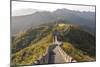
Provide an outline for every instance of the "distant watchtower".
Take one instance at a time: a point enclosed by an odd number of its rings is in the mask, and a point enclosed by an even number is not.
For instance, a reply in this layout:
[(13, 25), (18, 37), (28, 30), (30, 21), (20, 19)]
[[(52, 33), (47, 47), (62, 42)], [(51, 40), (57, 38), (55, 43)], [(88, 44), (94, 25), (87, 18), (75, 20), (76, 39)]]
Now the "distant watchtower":
[(62, 42), (62, 37), (59, 31), (58, 30), (54, 30), (53, 35), (53, 41), (57, 44), (61, 44)]

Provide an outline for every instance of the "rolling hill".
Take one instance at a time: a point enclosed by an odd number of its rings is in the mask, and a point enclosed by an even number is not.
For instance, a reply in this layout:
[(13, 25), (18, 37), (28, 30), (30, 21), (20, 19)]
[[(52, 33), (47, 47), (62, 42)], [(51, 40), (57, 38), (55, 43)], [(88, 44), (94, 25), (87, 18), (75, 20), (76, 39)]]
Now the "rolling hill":
[(29, 65), (34, 64), (37, 59), (38, 61), (38, 58), (44, 55), (45, 55), (46, 51), (46, 49), (51, 45), (49, 44), (53, 42), (53, 38), (52, 33), (55, 31), (53, 30), (58, 30), (62, 36), (63, 45), (61, 46), (63, 50), (71, 56), (76, 60), (80, 62), (81, 61), (93, 61), (97, 60), (94, 58), (96, 58), (95, 53), (96, 51), (95, 36), (94, 36), (87, 32), (82, 29), (81, 28), (79, 25), (72, 24), (68, 24), (61, 22), (57, 22), (59, 23), (49, 23), (40, 25), (36, 28), (32, 27), (30, 28), (25, 31), (19, 33), (14, 36), (12, 36), (12, 53), (11, 57), (12, 61), (11, 60), (13, 66), (14, 65)]

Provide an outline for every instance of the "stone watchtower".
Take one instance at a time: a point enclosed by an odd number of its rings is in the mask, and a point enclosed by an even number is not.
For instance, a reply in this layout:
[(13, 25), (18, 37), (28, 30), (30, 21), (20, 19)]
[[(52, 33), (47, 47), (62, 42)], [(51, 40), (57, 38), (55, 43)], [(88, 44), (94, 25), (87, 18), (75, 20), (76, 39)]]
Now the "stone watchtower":
[(62, 37), (59, 31), (58, 30), (54, 30), (53, 35), (53, 41), (56, 45), (57, 44), (61, 45), (62, 43)]

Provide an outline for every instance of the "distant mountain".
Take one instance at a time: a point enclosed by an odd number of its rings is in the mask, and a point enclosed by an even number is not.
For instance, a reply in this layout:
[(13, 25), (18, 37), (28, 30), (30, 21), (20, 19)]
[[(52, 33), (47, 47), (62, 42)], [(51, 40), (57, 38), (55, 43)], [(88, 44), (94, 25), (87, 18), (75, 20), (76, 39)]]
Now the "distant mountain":
[(36, 12), (38, 10), (36, 9), (29, 8), (25, 9), (21, 9), (13, 11), (12, 12), (12, 16), (19, 16), (32, 14)]
[(86, 12), (74, 11), (66, 9), (57, 9), (56, 11), (52, 12), (46, 11), (38, 12), (38, 11), (32, 14), (26, 15), (16, 16), (12, 16), (12, 32), (13, 34), (18, 33), (18, 32), (26, 29), (32, 26), (35, 28), (36, 27), (41, 24), (48, 23), (56, 22), (61, 20), (66, 22), (72, 24), (80, 25), (84, 30), (88, 30), (86, 31), (93, 33), (91, 34), (95, 34), (95, 22), (96, 24), (95, 19), (95, 12)]

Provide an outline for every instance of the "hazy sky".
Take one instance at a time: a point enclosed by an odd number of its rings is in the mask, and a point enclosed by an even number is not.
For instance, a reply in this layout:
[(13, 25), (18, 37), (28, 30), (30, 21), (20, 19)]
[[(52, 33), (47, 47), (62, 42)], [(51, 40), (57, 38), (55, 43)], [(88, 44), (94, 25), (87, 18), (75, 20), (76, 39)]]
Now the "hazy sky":
[(53, 11), (57, 9), (61, 9), (64, 8), (72, 10), (85, 11), (95, 11), (95, 7), (91, 6), (85, 6), (71, 5), (57, 4), (52, 4), (40, 3), (26, 2), (13, 1), (12, 4), (12, 11), (23, 9), (31, 8), (34, 9), (40, 10)]
[(27, 1), (35, 1), (48, 2), (52, 2), (63, 3), (67, 3), (80, 4), (91, 4), (89, 5), (95, 4), (96, 1), (94, 0), (24, 0)]

